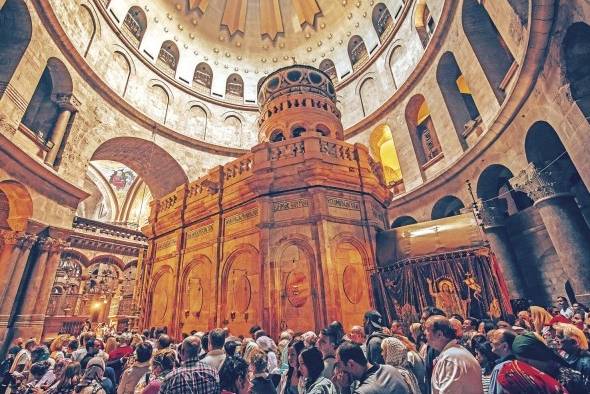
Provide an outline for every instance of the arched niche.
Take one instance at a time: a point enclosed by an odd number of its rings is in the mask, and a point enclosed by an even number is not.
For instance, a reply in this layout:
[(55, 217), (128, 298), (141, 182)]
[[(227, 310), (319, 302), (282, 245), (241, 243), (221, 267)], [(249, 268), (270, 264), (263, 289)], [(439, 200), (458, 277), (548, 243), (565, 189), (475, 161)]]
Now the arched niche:
[(73, 85), (71, 77), (66, 67), (61, 60), (54, 58), (49, 58), (31, 99), (28, 104), (21, 123), (26, 126), (31, 131), (43, 137), (44, 141), (50, 141), (56, 121), (60, 112), (63, 101), (68, 101), (72, 94), (73, 89)]
[(432, 210), (431, 219), (433, 220), (445, 218), (455, 216), (460, 214), (461, 209), (465, 208), (463, 202), (458, 198), (454, 196), (445, 196), (437, 201), (434, 205)]
[(221, 313), (220, 317), (222, 326), (228, 326), (234, 335), (247, 334), (250, 327), (254, 324), (260, 324), (262, 316), (261, 311), (261, 298), (262, 282), (258, 249), (250, 245), (240, 245), (229, 255), (224, 266), (222, 275), (221, 306), (220, 304)]
[(338, 78), (336, 68), (334, 62), (330, 59), (323, 59), (318, 68), (322, 71), (329, 76), (333, 83), (334, 83), (338, 82)]
[(195, 71), (193, 77), (194, 86), (197, 87), (196, 85), (203, 87), (210, 94), (212, 84), (213, 74), (212, 68), (205, 62), (201, 62), (195, 67)]
[(514, 61), (514, 58), (493, 22), (484, 6), (477, 0), (464, 0), (461, 11), (463, 30), (471, 47), (473, 50), (496, 97), (498, 102), (502, 103), (505, 97), (505, 78)]
[(226, 87), (225, 91), (226, 97), (236, 99), (242, 100), (244, 96), (244, 83), (242, 77), (238, 74), (234, 73), (229, 75), (226, 81)]
[(409, 216), (401, 216), (397, 218), (392, 222), (391, 226), (392, 230), (394, 228), (402, 227), (408, 225), (415, 224), (418, 222), (413, 217)]
[(210, 259), (202, 255), (198, 255), (188, 259), (189, 263), (183, 271), (181, 282), (181, 302), (178, 313), (182, 326), (183, 332), (189, 332), (193, 330), (202, 331), (207, 331), (215, 325), (214, 318), (214, 313), (215, 275), (215, 271)]
[(297, 332), (316, 330), (316, 309), (317, 299), (313, 297), (317, 287), (316, 275), (313, 269), (315, 262), (312, 248), (304, 241), (296, 240), (281, 245), (277, 261), (277, 277), (278, 285), (276, 289), (280, 289), (279, 325), (280, 330), (291, 329)]
[(159, 51), (158, 57), (156, 63), (160, 70), (164, 71), (168, 76), (174, 77), (178, 63), (180, 54), (177, 45), (173, 41), (167, 40), (162, 45)]
[(112, 60), (109, 64), (109, 72), (105, 76), (105, 80), (110, 87), (122, 97), (124, 97), (126, 93), (131, 73), (131, 64), (127, 56), (122, 51), (117, 50), (112, 53), (111, 60)]
[(283, 141), (286, 139), (283, 131), (279, 129), (275, 130), (270, 134), (269, 141), (272, 142), (278, 142)]
[(344, 234), (332, 241), (333, 257), (336, 268), (336, 276), (335, 280), (339, 295), (341, 316), (344, 327), (348, 327), (359, 324), (363, 319), (364, 313), (371, 308), (371, 288), (366, 271), (368, 266), (368, 260), (367, 255), (362, 243), (352, 236)]
[[(145, 182), (155, 198), (160, 198), (165, 195), (172, 192), (180, 185), (188, 182), (188, 179), (184, 171), (177, 161), (165, 150), (153, 142), (139, 138), (133, 137), (115, 137), (104, 142), (97, 148), (91, 158), (91, 160), (109, 160), (119, 162), (125, 165), (138, 174)], [(163, 169), (165, 169), (166, 176), (162, 176)]]
[(242, 142), (242, 127), (243, 127), (241, 119), (234, 115), (230, 115), (225, 118), (224, 122), (224, 126), (227, 140), (229, 144), (236, 146), (241, 146)]
[(123, 27), (122, 31), (128, 39), (138, 47), (141, 45), (141, 42), (147, 28), (147, 19), (144, 11), (138, 6), (132, 6), (127, 13), (123, 23)]
[(405, 112), (406, 121), (411, 138), (419, 163), (423, 170), (431, 162), (432, 162), (442, 155), (442, 149), (437, 135), (435, 126), (432, 120), (429, 107), (423, 95), (419, 94), (412, 97), (407, 104)]
[(376, 81), (373, 77), (369, 77), (362, 81), (359, 87), (358, 92), (361, 103), (361, 107), (363, 112), (363, 116), (367, 116), (376, 110), (379, 106), (380, 102), (380, 98), (378, 92), (378, 87)]
[(396, 184), (404, 182), (398, 156), (390, 127), (386, 124), (383, 124), (376, 127), (372, 132), (369, 139), (369, 143), (371, 151), (375, 160), (381, 163), (386, 183), (388, 184)]
[(508, 168), (500, 164), (492, 164), (485, 168), (478, 177), (476, 191), (478, 198), (482, 199), (484, 205), (497, 207), (504, 210), (506, 216), (512, 215), (533, 205), (533, 201), (523, 192), (514, 190), (509, 181), (514, 175)]
[(89, 51), (97, 31), (96, 21), (92, 12), (87, 5), (83, 4), (79, 8), (79, 14), (75, 22), (78, 26), (77, 33), (78, 33), (73, 41), (78, 51), (82, 56), (86, 57)]
[(25, 186), (18, 181), (10, 180), (0, 181), (1, 207), (2, 222), (0, 223), (0, 227), (11, 229), (15, 231), (25, 231), (27, 226), (28, 220), (33, 216), (33, 201), (30, 194)]
[(30, 14), (24, 0), (7, 0), (4, 5), (0, 10), (0, 52), (2, 59), (0, 63), (0, 97), (2, 97), (7, 87), (31, 40), (32, 30), (32, 24)]
[(199, 105), (192, 105), (189, 109), (187, 114), (186, 123), (186, 133), (190, 136), (202, 140), (206, 139), (207, 126), (208, 120), (208, 114), (206, 110)]
[(365, 44), (362, 38), (358, 35), (354, 35), (349, 40), (347, 48), (348, 54), (353, 70), (357, 69), (368, 60), (369, 55)]
[(168, 266), (162, 267), (154, 274), (152, 284), (148, 293), (150, 298), (148, 302), (149, 308), (149, 327), (169, 327), (172, 322), (173, 309), (174, 305), (175, 287), (175, 280), (172, 269)]
[(565, 77), (569, 83), (572, 97), (588, 121), (590, 122), (590, 26), (582, 21), (569, 26), (562, 44), (565, 67)]
[(480, 119), (480, 114), (473, 98), (471, 90), (467, 81), (460, 69), (452, 52), (445, 52), (441, 57), (438, 64), (436, 73), (437, 81), (453, 123), (457, 136), (464, 149), (468, 148), (465, 139), (467, 130), (474, 125), (475, 121)]
[(415, 7), (414, 20), (414, 27), (415, 27), (420, 40), (424, 48), (426, 48), (435, 29), (436, 23), (427, 4), (426, 0), (418, 0)]
[(400, 70), (402, 66), (402, 62), (404, 61), (403, 55), (405, 51), (401, 45), (396, 45), (392, 51), (389, 60), (389, 65), (392, 76), (392, 78), (394, 89), (398, 89), (398, 87), (402, 82), (403, 78)]
[(168, 92), (162, 85), (158, 84), (154, 84), (149, 88), (148, 103), (146, 109), (151, 117), (158, 122), (165, 125), (167, 118), (169, 105), (170, 101), (170, 97)]
[(384, 3), (377, 3), (373, 9), (372, 14), (372, 23), (375, 30), (381, 42), (393, 29), (393, 19), (387, 7)]

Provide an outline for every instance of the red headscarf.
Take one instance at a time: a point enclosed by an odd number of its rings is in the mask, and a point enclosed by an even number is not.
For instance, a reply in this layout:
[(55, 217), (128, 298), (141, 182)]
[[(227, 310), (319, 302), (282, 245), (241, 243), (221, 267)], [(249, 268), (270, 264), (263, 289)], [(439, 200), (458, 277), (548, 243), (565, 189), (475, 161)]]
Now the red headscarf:
[(511, 394), (567, 394), (568, 392), (559, 382), (552, 377), (521, 361), (514, 360), (503, 363), (498, 375), (497, 382), (502, 388), (504, 393)]

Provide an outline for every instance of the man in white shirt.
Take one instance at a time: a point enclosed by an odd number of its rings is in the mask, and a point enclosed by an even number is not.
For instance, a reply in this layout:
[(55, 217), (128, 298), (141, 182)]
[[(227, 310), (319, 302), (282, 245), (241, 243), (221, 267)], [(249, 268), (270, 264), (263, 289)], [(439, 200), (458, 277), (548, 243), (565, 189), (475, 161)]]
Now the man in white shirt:
[(439, 356), (434, 360), (434, 367), (432, 375), (431, 384), (433, 394), (482, 394), (483, 392), (481, 369), (478, 362), (470, 352), (457, 343), (455, 330), (448, 319), (443, 316), (432, 316), (424, 324), (426, 338), (429, 346), (441, 352)]
[(560, 296), (558, 297), (557, 298), (557, 304), (559, 308), (560, 312), (560, 314), (564, 316), (569, 319), (573, 318), (574, 313), (573, 309), (570, 306), (568, 301), (565, 297), (561, 296)]
[(214, 328), (209, 334), (209, 351), (205, 357), (201, 361), (206, 364), (219, 371), (226, 357), (223, 347), (225, 342), (225, 331), (220, 328)]

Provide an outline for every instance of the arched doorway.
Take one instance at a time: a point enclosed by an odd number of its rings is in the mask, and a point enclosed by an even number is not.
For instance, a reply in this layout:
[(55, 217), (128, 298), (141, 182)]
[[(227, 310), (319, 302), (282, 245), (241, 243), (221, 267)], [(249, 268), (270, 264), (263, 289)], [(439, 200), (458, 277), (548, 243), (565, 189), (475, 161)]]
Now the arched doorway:
[(508, 181), (514, 177), (512, 171), (503, 165), (499, 164), (492, 164), (484, 169), (480, 175), (477, 182), (476, 191), (478, 197), (483, 200), (484, 204), (490, 204), (496, 207), (502, 208), (506, 216), (510, 216), (527, 208), (532, 206), (533, 202), (525, 193), (515, 190)]

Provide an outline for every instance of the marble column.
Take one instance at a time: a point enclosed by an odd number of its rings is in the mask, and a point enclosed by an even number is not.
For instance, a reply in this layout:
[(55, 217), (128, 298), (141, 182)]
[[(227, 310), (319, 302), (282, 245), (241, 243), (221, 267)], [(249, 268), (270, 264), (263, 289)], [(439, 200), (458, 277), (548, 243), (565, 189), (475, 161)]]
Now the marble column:
[(506, 201), (497, 199), (488, 202), (482, 203), (481, 216), (485, 232), (491, 248), (497, 259), (512, 299), (526, 298), (526, 290), (523, 278), (522, 273), (518, 266), (518, 262), (505, 225), (506, 217)]
[(37, 238), (36, 236), (20, 232), (8, 232), (12, 234), (4, 233), (4, 248), (0, 257), (0, 339), (4, 340), (6, 333), (9, 318), (15, 302), (17, 293), (31, 249)]
[(62, 96), (57, 98), (58, 106), (60, 111), (51, 133), (51, 139), (52, 145), (44, 160), (47, 165), (53, 166), (63, 141), (67, 128), (69, 122), (72, 115), (75, 110), (74, 106), (71, 103), (71, 96)]
[(517, 176), (510, 180), (511, 185), (517, 190), (524, 192), (534, 201), (534, 205), (538, 210), (551, 240), (560, 259), (561, 264), (568, 278), (563, 278), (563, 283), (569, 280), (574, 290), (577, 300), (584, 303), (590, 301), (590, 231), (573, 196), (569, 191), (566, 177), (557, 170), (547, 170), (541, 171), (532, 163)]

